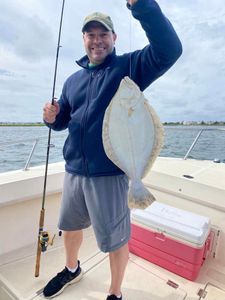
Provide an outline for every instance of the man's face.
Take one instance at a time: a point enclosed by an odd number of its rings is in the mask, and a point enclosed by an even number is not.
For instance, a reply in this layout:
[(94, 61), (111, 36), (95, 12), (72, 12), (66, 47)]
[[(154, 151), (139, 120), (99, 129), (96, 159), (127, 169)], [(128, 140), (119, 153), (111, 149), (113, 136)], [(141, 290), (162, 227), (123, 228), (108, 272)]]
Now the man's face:
[(107, 29), (102, 25), (98, 22), (91, 22), (90, 24), (85, 31), (83, 35), (84, 45), (87, 55), (91, 64), (100, 64), (105, 60), (106, 56), (112, 52), (113, 50), (116, 38), (116, 34), (111, 31), (107, 31)]

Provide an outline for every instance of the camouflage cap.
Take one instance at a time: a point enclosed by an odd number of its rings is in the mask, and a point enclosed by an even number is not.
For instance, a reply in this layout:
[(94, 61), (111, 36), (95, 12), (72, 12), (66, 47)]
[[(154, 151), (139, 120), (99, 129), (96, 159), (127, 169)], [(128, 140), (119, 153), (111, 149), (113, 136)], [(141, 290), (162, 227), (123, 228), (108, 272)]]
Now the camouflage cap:
[(83, 23), (82, 32), (84, 32), (88, 23), (92, 22), (93, 21), (101, 23), (107, 30), (112, 31), (114, 32), (114, 28), (113, 23), (110, 17), (110, 16), (104, 14), (99, 12), (95, 12), (90, 15), (89, 15), (85, 18)]

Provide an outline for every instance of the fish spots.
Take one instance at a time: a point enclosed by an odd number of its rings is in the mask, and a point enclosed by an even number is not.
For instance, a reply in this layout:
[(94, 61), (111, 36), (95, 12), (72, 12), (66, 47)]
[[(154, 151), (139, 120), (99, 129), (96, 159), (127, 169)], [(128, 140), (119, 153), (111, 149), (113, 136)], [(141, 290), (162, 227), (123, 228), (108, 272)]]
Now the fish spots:
[(131, 106), (128, 110), (128, 115), (130, 118), (133, 113), (134, 112), (134, 108), (132, 107)]

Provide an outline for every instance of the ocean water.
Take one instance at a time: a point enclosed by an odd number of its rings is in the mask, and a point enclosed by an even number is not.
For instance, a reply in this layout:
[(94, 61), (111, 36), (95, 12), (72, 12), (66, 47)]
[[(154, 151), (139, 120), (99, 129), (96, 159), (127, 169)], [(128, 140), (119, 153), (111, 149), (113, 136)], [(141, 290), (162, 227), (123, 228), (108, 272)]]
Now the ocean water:
[[(225, 126), (211, 126), (165, 126), (165, 138), (164, 145), (159, 156), (184, 157), (193, 142), (199, 131), (203, 129), (203, 131), (196, 145), (193, 149), (189, 156), (191, 158), (212, 160), (217, 159), (224, 163), (225, 161)], [(48, 128), (44, 127), (0, 127), (0, 173), (24, 168), (36, 139), (38, 141), (33, 154), (29, 166), (33, 166), (45, 164), (47, 147), (48, 133)], [(67, 135), (67, 130), (60, 132), (56, 132), (52, 131), (51, 138), (51, 146), (50, 150), (49, 163), (55, 162), (63, 160), (62, 152), (62, 148)]]

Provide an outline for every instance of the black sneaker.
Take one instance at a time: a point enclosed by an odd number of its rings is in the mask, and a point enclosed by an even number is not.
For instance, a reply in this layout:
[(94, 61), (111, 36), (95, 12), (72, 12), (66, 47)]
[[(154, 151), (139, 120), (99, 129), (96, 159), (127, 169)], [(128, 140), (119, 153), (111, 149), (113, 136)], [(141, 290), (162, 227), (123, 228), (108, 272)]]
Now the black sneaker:
[(108, 300), (122, 300), (122, 294), (120, 298), (118, 298), (118, 297), (114, 295), (110, 295), (105, 299)]
[(79, 281), (82, 277), (82, 270), (80, 267), (80, 263), (78, 260), (78, 267), (75, 273), (69, 271), (66, 267), (59, 273), (53, 278), (50, 280), (43, 290), (43, 295), (47, 298), (52, 298), (58, 295), (63, 292), (64, 289), (69, 285)]

